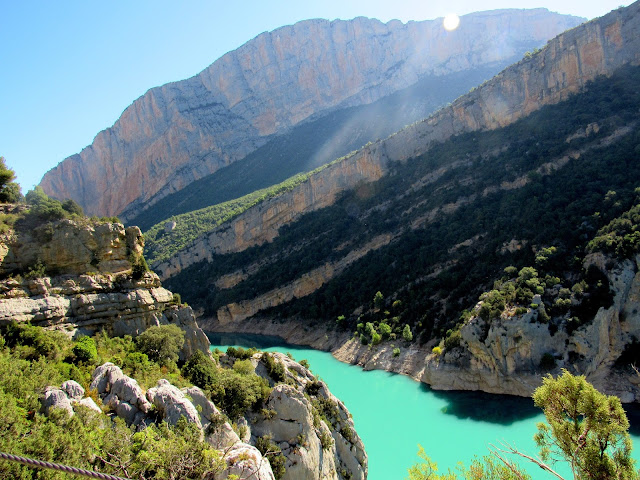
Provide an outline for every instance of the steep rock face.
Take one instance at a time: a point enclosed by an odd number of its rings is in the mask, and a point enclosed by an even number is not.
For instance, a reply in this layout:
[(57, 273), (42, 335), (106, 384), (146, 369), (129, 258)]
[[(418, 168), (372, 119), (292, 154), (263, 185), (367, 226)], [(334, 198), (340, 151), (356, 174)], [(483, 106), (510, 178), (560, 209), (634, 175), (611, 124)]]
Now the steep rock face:
[[(489, 81), (425, 120), (410, 126), (386, 139), (372, 144), (319, 172), (290, 192), (263, 202), (199, 239), (167, 261), (154, 266), (164, 280), (197, 261), (210, 260), (213, 253), (219, 254), (242, 251), (246, 248), (275, 238), (280, 227), (297, 219), (301, 214), (332, 204), (339, 192), (353, 187), (360, 182), (379, 178), (386, 173), (391, 163), (408, 159), (426, 153), (433, 142), (438, 142), (464, 132), (496, 128), (507, 125), (546, 105), (557, 103), (578, 91), (589, 81), (600, 75), (610, 74), (623, 65), (640, 63), (640, 4), (636, 3), (571, 30), (553, 39), (539, 53), (510, 67)], [(323, 185), (312, 196), (313, 185)], [(353, 172), (362, 172), (354, 177)]]
[[(396, 356), (390, 346), (385, 344), (373, 348), (362, 344), (348, 333), (338, 334), (328, 328), (324, 329), (315, 324), (306, 326), (303, 322), (277, 322), (264, 318), (254, 317), (225, 322), (203, 319), (205, 329), (215, 331), (278, 335), (288, 342), (330, 351), (340, 361), (362, 366), (366, 370), (379, 369), (404, 374), (424, 383), (437, 390), (467, 390), (530, 397), (547, 373), (558, 373), (563, 367), (575, 374), (584, 375), (598, 390), (610, 395), (616, 395), (625, 403), (640, 402), (640, 378), (623, 357), (637, 348), (637, 333), (640, 329), (640, 319), (637, 314), (640, 309), (640, 256), (608, 268), (609, 260), (600, 253), (587, 257), (584, 266), (595, 265), (608, 275), (614, 295), (613, 304), (608, 308), (601, 308), (591, 322), (568, 334), (564, 330), (552, 331), (547, 324), (536, 321), (532, 310), (523, 315), (506, 317), (494, 320), (488, 325), (478, 317), (473, 318), (461, 328), (462, 347), (447, 351), (441, 356), (432, 353), (433, 344), (422, 346), (400, 343), (400, 354)], [(550, 371), (541, 365), (544, 355), (551, 355), (555, 360), (555, 366)]]
[(69, 220), (65, 219), (53, 224), (44, 224), (31, 229), (21, 229), (19, 233), (15, 232), (6, 233), (0, 240), (0, 275), (5, 275), (25, 271), (39, 263), (46, 265), (48, 270), (66, 274), (78, 275), (88, 272), (98, 272), (118, 274), (131, 269), (131, 255), (138, 256), (143, 252), (144, 244), (140, 230), (136, 227), (125, 227), (118, 223), (97, 223), (81, 220)]
[(265, 143), (270, 135), (282, 133), (291, 127), (328, 109), (369, 103), (414, 83), (423, 75), (440, 75), (511, 58), (522, 50), (538, 46), (555, 35), (580, 23), (581, 19), (553, 14), (543, 9), (494, 11), (465, 15), (458, 30), (446, 33), (439, 20), (403, 23), (396, 21), (385, 23), (360, 17), (350, 21), (309, 20), (262, 34), (236, 50), (222, 57), (198, 75), (186, 80), (154, 88), (133, 103), (112, 127), (99, 133), (92, 144), (46, 174), (41, 184), (47, 193), (58, 198), (74, 198), (89, 214), (134, 214), (147, 202), (152, 202), (243, 157)]
[(213, 254), (224, 254), (241, 251), (247, 248), (273, 240), (278, 234), (278, 230), (281, 226), (292, 222), (306, 213), (331, 205), (340, 193), (363, 182), (374, 181), (381, 177), (386, 168), (383, 157), (371, 158), (364, 154), (355, 162), (337, 162), (322, 170), (323, 175), (312, 176), (299, 186), (288, 192), (269, 199), (217, 228), (205, 236), (201, 237), (166, 262), (152, 264), (152, 268), (164, 279), (174, 275), (190, 265), (205, 259), (211, 260)]
[(270, 380), (274, 387), (262, 412), (248, 414), (252, 439), (267, 436), (281, 449), (287, 461), (285, 474), (282, 478), (286, 480), (320, 479), (337, 480), (348, 478), (364, 480), (367, 476), (368, 460), (363, 443), (355, 431), (353, 421), (344, 404), (331, 393), (325, 384), (314, 377), (309, 370), (281, 353), (271, 353), (271, 359), (284, 367), (285, 383), (276, 384), (270, 376), (261, 359), (263, 354), (256, 354), (252, 360), (257, 374)]
[[(148, 272), (137, 278), (131, 275), (134, 261), (141, 256), (144, 245), (142, 235), (137, 227), (124, 228), (123, 224), (113, 223), (96, 224), (85, 220), (61, 220), (53, 223), (46, 223), (29, 230), (10, 231), (0, 243), (0, 251), (4, 255), (0, 260), (0, 272), (4, 278), (0, 282), (0, 322), (30, 322), (34, 325), (61, 330), (71, 335), (80, 334), (91, 335), (103, 329), (112, 336), (138, 335), (151, 326), (165, 324), (176, 324), (185, 331), (185, 342), (180, 357), (185, 358), (197, 349), (207, 352), (209, 345), (206, 336), (198, 326), (192, 308), (177, 305), (171, 292), (162, 287), (156, 274)], [(43, 272), (33, 273), (40, 266), (48, 272), (55, 272), (50, 276), (43, 276)]]
[[(448, 389), (481, 390), (493, 393), (509, 393), (529, 397), (535, 388), (540, 385), (543, 374), (547, 371), (540, 366), (543, 355), (553, 355), (558, 369), (565, 368), (574, 373), (584, 374), (595, 387), (604, 392), (618, 396), (625, 403), (640, 401), (640, 379), (628, 364), (621, 363), (621, 356), (630, 349), (634, 349), (640, 327), (640, 319), (637, 314), (640, 308), (640, 276), (638, 267), (640, 258), (636, 257), (634, 261), (627, 260), (607, 272), (615, 295), (613, 305), (607, 309), (601, 308), (592, 322), (578, 329), (570, 335), (563, 331), (551, 332), (547, 325), (532, 320), (532, 313), (513, 318), (503, 318), (491, 323), (485, 336), (486, 327), (481, 319), (475, 318), (460, 330), (465, 347), (446, 353), (441, 360), (432, 355), (428, 356), (425, 369), (421, 379), (436, 389)], [(587, 258), (586, 265), (597, 265), (605, 271), (606, 259), (599, 254)]]

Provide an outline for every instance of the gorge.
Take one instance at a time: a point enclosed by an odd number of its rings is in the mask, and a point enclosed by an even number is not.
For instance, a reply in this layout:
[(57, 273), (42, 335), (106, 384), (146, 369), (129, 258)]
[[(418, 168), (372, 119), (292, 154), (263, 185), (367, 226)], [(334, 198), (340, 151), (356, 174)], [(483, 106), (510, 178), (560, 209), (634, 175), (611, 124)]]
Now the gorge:
[[(583, 374), (597, 389), (622, 401), (630, 414), (634, 442), (640, 440), (640, 376), (634, 366), (640, 362), (640, 9), (639, 1), (588, 22), (543, 10), (503, 10), (465, 15), (458, 30), (448, 31), (437, 21), (309, 20), (259, 35), (192, 78), (153, 88), (128, 107), (112, 127), (100, 132), (91, 145), (60, 163), (24, 198), (0, 208), (0, 359), (17, 379), (44, 363), (54, 380), (20, 400), (21, 382), (0, 376), (0, 403), (24, 425), (61, 422), (48, 399), (60, 399), (72, 423), (88, 419), (65, 382), (76, 381), (99, 414), (128, 430), (179, 432), (192, 438), (222, 477), (251, 470), (262, 480), (320, 478), (333, 480), (399, 478), (414, 461), (418, 442), (444, 470), (485, 452), (485, 443), (507, 440), (534, 454), (534, 423), (542, 418), (529, 399), (546, 375)], [(174, 356), (162, 356), (144, 339), (158, 335), (166, 345), (185, 336)], [(117, 467), (86, 454), (93, 466)], [(227, 346), (263, 347), (268, 353)], [(188, 412), (187, 427), (175, 412)]]

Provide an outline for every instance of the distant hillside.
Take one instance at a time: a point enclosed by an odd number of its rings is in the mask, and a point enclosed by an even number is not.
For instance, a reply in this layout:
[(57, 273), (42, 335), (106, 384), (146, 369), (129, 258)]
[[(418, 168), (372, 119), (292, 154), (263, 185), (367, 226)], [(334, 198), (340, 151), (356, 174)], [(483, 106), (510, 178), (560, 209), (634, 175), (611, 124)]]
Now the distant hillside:
[[(272, 242), (227, 254), (213, 254), (211, 261), (199, 261), (166, 281), (193, 305), (204, 310), (204, 317), (241, 319), (255, 314), (330, 319), (344, 315), (352, 329), (370, 309), (374, 294), (381, 290), (386, 299), (385, 306), (397, 320), (397, 329), (408, 323), (423, 342), (442, 336), (457, 323), (463, 310), (473, 306), (481, 292), (489, 288), (505, 267), (533, 265), (536, 251), (553, 245), (561, 249), (565, 258), (582, 258), (585, 246), (599, 227), (631, 205), (634, 189), (640, 185), (640, 171), (636, 160), (640, 147), (636, 114), (640, 106), (640, 97), (635, 86), (640, 79), (640, 68), (634, 67), (590, 84), (587, 91), (555, 106), (546, 107), (511, 126), (489, 132), (462, 134), (431, 148), (428, 153), (390, 167), (390, 173), (375, 182), (342, 193), (334, 205), (300, 217), (296, 222), (282, 228)], [(608, 191), (616, 191), (616, 209), (604, 201)], [(305, 294), (293, 293), (305, 279), (310, 286)], [(402, 306), (390, 308), (397, 299)]]
[[(455, 32), (445, 32), (440, 20), (403, 23), (395, 21), (384, 24), (376, 20), (358, 18), (348, 21), (309, 20), (262, 34), (236, 50), (225, 55), (195, 77), (152, 89), (132, 104), (112, 127), (99, 133), (92, 144), (76, 155), (70, 157), (44, 176), (41, 186), (53, 197), (75, 199), (89, 214), (106, 215), (120, 214), (125, 219), (133, 218), (150, 205), (198, 180), (245, 157), (292, 128), (340, 109), (368, 104), (411, 86), (422, 80), (479, 69), (489, 65), (499, 65), (541, 45), (557, 34), (580, 23), (582, 19), (538, 10), (505, 10), (472, 14), (463, 17), (460, 27)], [(366, 142), (378, 138), (375, 130), (354, 140)], [(307, 157), (302, 165), (284, 168), (289, 172), (306, 170)]]
[(311, 120), (293, 128), (287, 133), (276, 137), (244, 158), (225, 167), (154, 203), (127, 222), (146, 230), (174, 215), (185, 213), (235, 199), (281, 182), (297, 173), (310, 171), (361, 147), (371, 141), (385, 138), (409, 124), (422, 119), (491, 77), (514, 60), (505, 61), (462, 72), (423, 78), (414, 85), (390, 95), (371, 104), (335, 110), (315, 120)]

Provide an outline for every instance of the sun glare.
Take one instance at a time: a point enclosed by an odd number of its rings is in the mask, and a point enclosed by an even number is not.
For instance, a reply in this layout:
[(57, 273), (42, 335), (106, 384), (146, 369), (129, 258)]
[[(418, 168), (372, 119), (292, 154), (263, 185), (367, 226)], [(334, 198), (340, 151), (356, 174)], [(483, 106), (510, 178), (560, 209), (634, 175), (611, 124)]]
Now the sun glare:
[(449, 14), (444, 17), (443, 24), (444, 28), (448, 31), (452, 31), (456, 29), (459, 25), (460, 23), (460, 19), (457, 14), (452, 13), (450, 14)]

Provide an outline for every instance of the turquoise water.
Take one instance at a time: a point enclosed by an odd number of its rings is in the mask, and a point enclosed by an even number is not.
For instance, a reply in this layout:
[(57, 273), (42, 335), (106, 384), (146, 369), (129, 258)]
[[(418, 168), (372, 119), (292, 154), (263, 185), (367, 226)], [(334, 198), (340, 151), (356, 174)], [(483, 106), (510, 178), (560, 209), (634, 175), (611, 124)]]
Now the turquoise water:
[[(482, 456), (488, 453), (487, 444), (505, 441), (530, 454), (538, 453), (532, 438), (536, 430), (536, 423), (545, 419), (530, 399), (473, 392), (437, 392), (404, 376), (381, 371), (365, 371), (359, 367), (345, 364), (336, 360), (329, 353), (285, 344), (275, 337), (260, 337), (252, 335), (210, 334), (213, 347), (225, 351), (227, 346), (257, 347), (264, 350), (290, 353), (297, 361), (307, 359), (314, 374), (321, 377), (328, 385), (333, 394), (342, 400), (352, 414), (356, 429), (363, 441), (369, 458), (369, 480), (404, 479), (408, 468), (419, 460), (416, 454), (419, 443), (438, 465), (440, 472), (455, 468), (459, 461), (469, 464), (474, 455)], [(629, 412), (632, 423), (632, 435), (635, 445), (640, 445), (640, 416), (637, 409)], [(534, 466), (527, 470), (536, 479), (552, 478)], [(558, 467), (559, 472), (569, 473), (566, 469)]]

